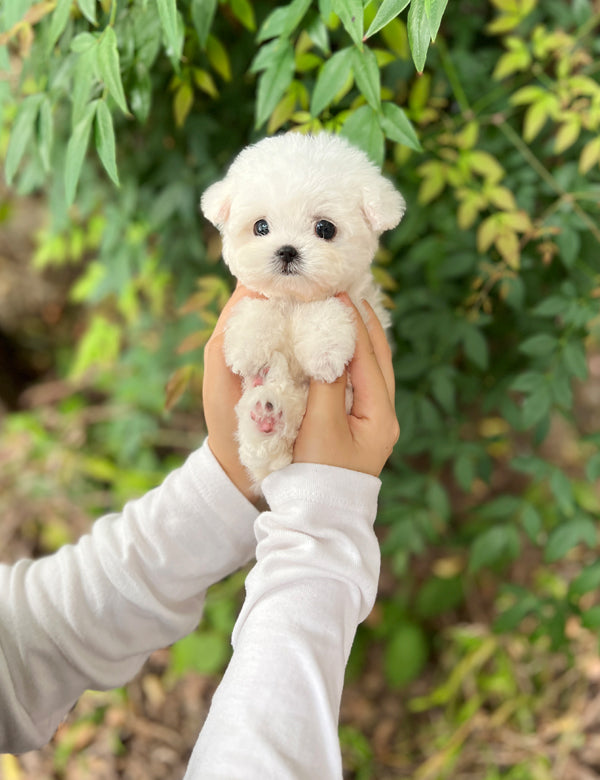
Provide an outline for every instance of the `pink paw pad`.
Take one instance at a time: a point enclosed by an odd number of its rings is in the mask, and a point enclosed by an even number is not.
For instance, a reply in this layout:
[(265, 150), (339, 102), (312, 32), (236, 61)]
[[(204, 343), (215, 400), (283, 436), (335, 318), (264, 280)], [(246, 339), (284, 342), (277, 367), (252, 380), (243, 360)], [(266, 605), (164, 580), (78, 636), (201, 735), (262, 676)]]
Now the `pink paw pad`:
[(255, 404), (254, 410), (250, 412), (250, 417), (256, 424), (260, 432), (267, 434), (272, 433), (282, 418), (282, 412), (274, 412), (273, 403), (267, 402), (263, 405), (260, 401)]
[(262, 386), (267, 375), (269, 371), (268, 366), (260, 371), (257, 375), (252, 378), (251, 385), (254, 389), (254, 387)]

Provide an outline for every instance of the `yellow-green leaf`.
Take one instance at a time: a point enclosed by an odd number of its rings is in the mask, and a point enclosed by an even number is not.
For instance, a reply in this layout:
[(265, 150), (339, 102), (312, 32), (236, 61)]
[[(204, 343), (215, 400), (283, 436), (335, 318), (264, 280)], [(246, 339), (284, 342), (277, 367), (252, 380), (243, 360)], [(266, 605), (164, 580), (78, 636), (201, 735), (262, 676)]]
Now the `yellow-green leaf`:
[(509, 266), (515, 270), (519, 269), (520, 263), (520, 257), (519, 240), (517, 234), (509, 230), (504, 230), (499, 233), (495, 240), (495, 245), (499, 253)]
[(504, 176), (504, 170), (496, 158), (487, 152), (479, 150), (475, 150), (468, 153), (468, 160), (469, 168), (484, 177), (489, 181), (497, 182)]
[(206, 44), (206, 51), (209, 62), (213, 69), (226, 81), (230, 81), (232, 76), (229, 56), (224, 46), (214, 35), (210, 34), (207, 39)]
[(195, 68), (193, 72), (195, 85), (204, 92), (213, 98), (217, 97), (219, 93), (211, 74), (207, 70)]
[(528, 142), (532, 141), (539, 133), (549, 117), (549, 107), (547, 101), (540, 101), (530, 106), (525, 115), (523, 133), (524, 140)]
[(588, 173), (595, 164), (600, 162), (600, 135), (586, 143), (582, 150), (579, 160), (579, 171), (583, 174)]
[(271, 135), (281, 128), (284, 124), (290, 120), (294, 113), (296, 106), (296, 96), (291, 90), (281, 99), (271, 115), (267, 127), (267, 134)]
[(516, 201), (512, 192), (508, 188), (500, 186), (495, 186), (486, 190), (486, 194), (489, 199), (496, 207), (505, 211), (517, 211), (517, 206)]
[(446, 185), (447, 175), (447, 167), (444, 163), (433, 160), (425, 163), (419, 167), (418, 172), (422, 178), (422, 182), (418, 194), (418, 201), (420, 205), (425, 205), (431, 202), (440, 195)]
[(499, 217), (503, 225), (508, 227), (518, 232), (524, 233), (532, 230), (532, 223), (528, 214), (524, 211), (515, 211), (510, 213), (501, 213)]
[(388, 271), (377, 265), (378, 266), (372, 266), (372, 273), (375, 280), (382, 289), (390, 291), (394, 291), (398, 289), (398, 285), (396, 280), (391, 275)]
[(560, 154), (574, 144), (579, 136), (581, 129), (581, 117), (577, 114), (572, 114), (567, 121), (563, 123), (556, 133), (555, 139), (554, 150), (556, 154)]
[(256, 21), (253, 7), (249, 0), (230, 0), (230, 6), (235, 16), (246, 28), (252, 32), (256, 31)]
[(191, 85), (187, 82), (183, 82), (176, 90), (173, 103), (173, 109), (175, 120), (177, 127), (182, 127), (193, 105), (193, 90)]
[(457, 148), (467, 150), (473, 148), (477, 142), (479, 134), (479, 123), (476, 121), (469, 121), (460, 132), (455, 135), (453, 140), (457, 147)]
[(477, 233), (477, 248), (480, 253), (484, 253), (488, 251), (498, 236), (501, 229), (497, 215), (492, 215), (483, 221), (479, 227)]
[(202, 328), (201, 330), (195, 331), (184, 338), (177, 348), (177, 353), (182, 354), (204, 347), (213, 332), (213, 328)]
[(172, 409), (183, 395), (189, 386), (195, 367), (191, 364), (180, 367), (172, 374), (167, 383), (165, 392), (166, 396), (165, 401), (165, 407), (167, 411)]

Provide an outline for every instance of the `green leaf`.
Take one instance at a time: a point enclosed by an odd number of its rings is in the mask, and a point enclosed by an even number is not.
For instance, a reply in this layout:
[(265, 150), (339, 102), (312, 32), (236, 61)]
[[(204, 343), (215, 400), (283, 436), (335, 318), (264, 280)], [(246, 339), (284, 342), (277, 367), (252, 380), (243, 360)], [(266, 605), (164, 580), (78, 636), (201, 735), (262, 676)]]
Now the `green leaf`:
[(292, 81), (295, 69), (294, 60), (294, 51), (290, 43), (285, 40), (277, 39), (278, 46), (274, 53), (273, 59), (268, 67), (260, 76), (258, 86), (256, 108), (256, 127), (263, 125), (275, 108)]
[(390, 686), (395, 689), (401, 688), (418, 677), (427, 660), (428, 654), (427, 641), (423, 629), (416, 623), (404, 621), (396, 627), (391, 638), (386, 644), (384, 658), (384, 671), (386, 679)]
[(46, 173), (50, 172), (51, 166), (51, 156), (54, 134), (52, 111), (52, 106), (49, 97), (45, 96), (41, 104), (39, 113), (38, 134), (38, 146), (43, 166)]
[(262, 45), (253, 59), (249, 67), (249, 73), (259, 73), (269, 68), (277, 58), (281, 50), (282, 43), (278, 38)]
[(169, 56), (177, 62), (181, 58), (183, 39), (180, 33), (179, 23), (176, 0), (156, 0), (157, 4), (159, 17), (164, 34), (167, 48)]
[(517, 530), (511, 525), (496, 525), (477, 536), (471, 547), (468, 569), (470, 573), (475, 573), (481, 569), (506, 560), (514, 560), (519, 555), (521, 544)]
[(383, 0), (383, 1), (365, 35), (365, 40), (378, 32), (403, 11), (411, 0)]
[(376, 57), (372, 50), (368, 47), (363, 47), (362, 51), (354, 47), (353, 56), (353, 66), (356, 83), (361, 93), (372, 108), (379, 110), (381, 103), (381, 92), (380, 73)]
[(597, 533), (595, 523), (587, 516), (581, 515), (576, 518), (563, 523), (554, 529), (551, 533), (548, 540), (545, 551), (545, 558), (546, 562), (550, 563), (564, 558), (569, 551), (582, 542), (591, 548), (595, 547), (597, 540)]
[(600, 561), (596, 561), (583, 569), (571, 583), (569, 587), (569, 595), (572, 597), (579, 597), (587, 593), (597, 590), (600, 586)]
[(560, 233), (554, 238), (559, 249), (559, 257), (564, 266), (568, 269), (572, 268), (578, 259), (581, 248), (581, 237), (579, 232), (565, 225), (561, 227)]
[(501, 614), (494, 623), (494, 630), (501, 633), (506, 633), (515, 630), (526, 616), (532, 613), (539, 613), (540, 603), (540, 599), (532, 593), (521, 588), (518, 589), (516, 603)]
[(111, 95), (125, 114), (129, 113), (124, 94), (120, 70), (120, 62), (115, 31), (112, 27), (107, 27), (104, 32), (99, 42), (97, 50), (97, 63), (100, 76)]
[(52, 15), (46, 43), (48, 51), (51, 51), (66, 27), (69, 17), (71, 8), (72, 0), (58, 0)]
[(487, 342), (480, 329), (474, 325), (465, 322), (462, 338), (462, 342), (466, 357), (480, 369), (485, 370), (488, 366), (489, 359)]
[(563, 513), (567, 514), (571, 513), (575, 505), (573, 491), (570, 479), (567, 476), (561, 469), (557, 468), (553, 471), (550, 481), (550, 487), (559, 508)]
[(144, 63), (140, 61), (135, 64), (135, 81), (130, 90), (130, 102), (131, 108), (135, 116), (140, 122), (144, 123), (148, 117), (150, 111), (152, 99), (152, 81), (148, 69)]
[(248, 0), (230, 0), (230, 7), (236, 17), (242, 24), (247, 29), (253, 33), (256, 29), (256, 21), (253, 6)]
[(381, 126), (385, 134), (390, 140), (408, 147), (416, 151), (422, 151), (422, 147), (413, 126), (403, 110), (395, 104), (388, 101), (382, 102), (382, 115), (380, 119)]
[(476, 464), (474, 458), (465, 453), (461, 453), (454, 459), (453, 469), (454, 477), (463, 491), (468, 492), (471, 490), (473, 481), (475, 479), (476, 471)]
[(191, 7), (191, 16), (201, 47), (205, 46), (214, 18), (218, 4), (218, 0), (192, 0)]
[(384, 135), (379, 124), (378, 114), (369, 106), (364, 105), (349, 114), (342, 127), (341, 133), (352, 143), (365, 151), (372, 161), (381, 167), (384, 159)]
[(519, 345), (519, 351), (527, 355), (534, 357), (548, 356), (557, 349), (558, 343), (556, 337), (547, 334), (539, 333), (527, 339)]
[(77, 345), (76, 351), (70, 371), (70, 378), (75, 379), (81, 378), (89, 369), (110, 368), (118, 356), (121, 340), (121, 330), (119, 325), (111, 322), (102, 315), (94, 315), (85, 333)]
[(549, 386), (546, 384), (542, 385), (534, 392), (525, 399), (522, 406), (522, 423), (525, 429), (527, 429), (541, 422), (550, 412), (552, 404), (552, 398)]
[(99, 39), (97, 35), (87, 32), (83, 32), (74, 37), (70, 45), (70, 50), (80, 54), (88, 50), (93, 47), (98, 43)]
[(513, 517), (521, 508), (521, 499), (512, 495), (502, 495), (483, 504), (478, 511), (482, 518), (489, 520), (496, 520), (504, 518), (508, 519)]
[(523, 529), (529, 538), (533, 543), (537, 543), (542, 527), (542, 519), (536, 507), (529, 503), (525, 503), (522, 508), (521, 515), (521, 521)]
[(407, 24), (409, 43), (414, 64), (418, 72), (422, 74), (425, 64), (428, 50), (431, 38), (431, 33), (428, 19), (425, 7), (425, 0), (412, 0), (408, 13)]
[(81, 118), (73, 130), (72, 134), (67, 147), (64, 176), (66, 197), (67, 203), (70, 207), (74, 200), (77, 185), (80, 175), (88, 143), (93, 120), (100, 101), (96, 100), (88, 104)]
[(574, 376), (581, 380), (587, 379), (588, 373), (587, 361), (584, 344), (580, 341), (573, 341), (565, 343), (562, 353), (562, 361), (569, 375)]
[(582, 613), (581, 619), (583, 627), (584, 627), (590, 630), (595, 630), (600, 628), (600, 605), (596, 605), (591, 607)]
[(79, 122), (89, 101), (92, 85), (97, 77), (98, 62), (97, 59), (97, 46), (93, 46), (86, 49), (80, 53), (76, 63), (75, 68), (71, 98), (72, 104), (71, 119), (71, 123), (73, 127)]
[(586, 476), (590, 482), (594, 482), (600, 478), (600, 452), (596, 452), (588, 461), (585, 468)]
[(190, 671), (194, 671), (200, 674), (215, 674), (223, 670), (228, 660), (230, 653), (229, 644), (226, 637), (218, 631), (210, 630), (204, 630), (189, 635), (183, 639), (174, 644), (171, 650), (171, 662), (172, 668), (176, 675), (182, 675)]
[(543, 387), (547, 385), (547, 381), (544, 375), (538, 372), (532, 371), (526, 371), (516, 377), (510, 384), (510, 389), (517, 392), (532, 393), (539, 391)]
[(553, 295), (544, 300), (533, 309), (533, 313), (539, 316), (551, 318), (565, 312), (568, 306), (568, 301), (560, 295)]
[(434, 370), (430, 376), (431, 386), (431, 390), (434, 397), (446, 412), (451, 413), (455, 410), (455, 385), (453, 379), (453, 373), (451, 368), (447, 366), (443, 366)]
[(445, 523), (449, 520), (451, 513), (451, 507), (447, 492), (441, 483), (434, 479), (429, 479), (425, 491), (425, 500), (427, 505), (437, 517)]
[(430, 30), (431, 40), (435, 41), (448, 0), (425, 0), (425, 8)]
[(325, 62), (318, 75), (311, 99), (310, 110), (311, 115), (316, 117), (328, 106), (329, 106), (345, 86), (348, 80), (348, 75), (351, 71), (354, 59), (353, 52), (353, 47), (348, 47), (338, 51)]
[(417, 613), (421, 618), (428, 619), (438, 616), (454, 608), (460, 604), (464, 597), (463, 578), (458, 576), (449, 578), (434, 577), (428, 579), (419, 589), (415, 605)]
[(115, 137), (112, 115), (105, 101), (100, 101), (97, 107), (95, 118), (95, 137), (98, 154), (109, 176), (114, 183), (119, 186), (119, 180), (116, 162)]
[(332, 0), (332, 10), (340, 19), (345, 29), (358, 47), (362, 49), (363, 43), (364, 21), (363, 16), (364, 12), (362, 0)]
[(567, 410), (572, 409), (573, 395), (570, 377), (561, 371), (553, 373), (550, 385), (554, 401), (560, 406)]
[(96, 24), (96, 0), (77, 0), (78, 5), (81, 11), (87, 20), (94, 25)]
[(274, 37), (288, 37), (294, 31), (301, 21), (311, 4), (311, 0), (293, 0), (288, 5), (276, 8), (264, 21), (258, 33), (257, 40), (259, 43)]
[(34, 129), (35, 121), (41, 104), (44, 99), (44, 95), (40, 93), (25, 98), (20, 106), (11, 131), (9, 143), (6, 155), (5, 168), (6, 181), (10, 185), (23, 156)]

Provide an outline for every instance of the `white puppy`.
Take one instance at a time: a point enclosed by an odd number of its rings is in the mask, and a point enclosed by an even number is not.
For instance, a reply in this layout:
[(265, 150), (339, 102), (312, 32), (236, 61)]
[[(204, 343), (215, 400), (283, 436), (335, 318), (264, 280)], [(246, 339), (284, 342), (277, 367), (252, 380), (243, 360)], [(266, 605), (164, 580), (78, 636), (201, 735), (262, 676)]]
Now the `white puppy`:
[[(374, 283), (370, 268), (380, 233), (397, 225), (406, 209), (403, 198), (364, 153), (341, 138), (324, 132), (313, 136), (291, 133), (268, 138), (243, 150), (233, 162), (225, 178), (208, 188), (201, 200), (203, 213), (223, 234), (223, 258), (240, 282), (265, 298), (243, 300), (235, 307), (227, 326), (224, 351), (227, 365), (243, 378), (243, 395), (237, 406), (240, 459), (258, 486), (267, 473), (291, 463), (293, 446), (305, 410), (310, 377), (330, 383), (341, 375), (354, 354), (355, 330), (352, 311), (333, 296), (345, 290), (358, 307), (363, 299), (370, 303), (385, 327), (389, 323), (381, 302), (381, 292)], [(351, 392), (346, 401), (351, 406)]]

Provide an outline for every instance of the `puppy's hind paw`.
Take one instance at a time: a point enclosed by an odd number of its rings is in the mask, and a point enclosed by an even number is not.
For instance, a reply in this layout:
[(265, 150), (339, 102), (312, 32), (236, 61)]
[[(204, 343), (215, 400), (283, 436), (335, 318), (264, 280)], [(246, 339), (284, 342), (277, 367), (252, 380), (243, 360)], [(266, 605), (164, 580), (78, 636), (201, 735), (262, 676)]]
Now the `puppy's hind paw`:
[(264, 405), (261, 401), (257, 401), (254, 407), (250, 412), (250, 418), (256, 425), (259, 432), (265, 434), (271, 434), (281, 427), (282, 419), (282, 411), (276, 411), (273, 404), (269, 401), (265, 401)]

